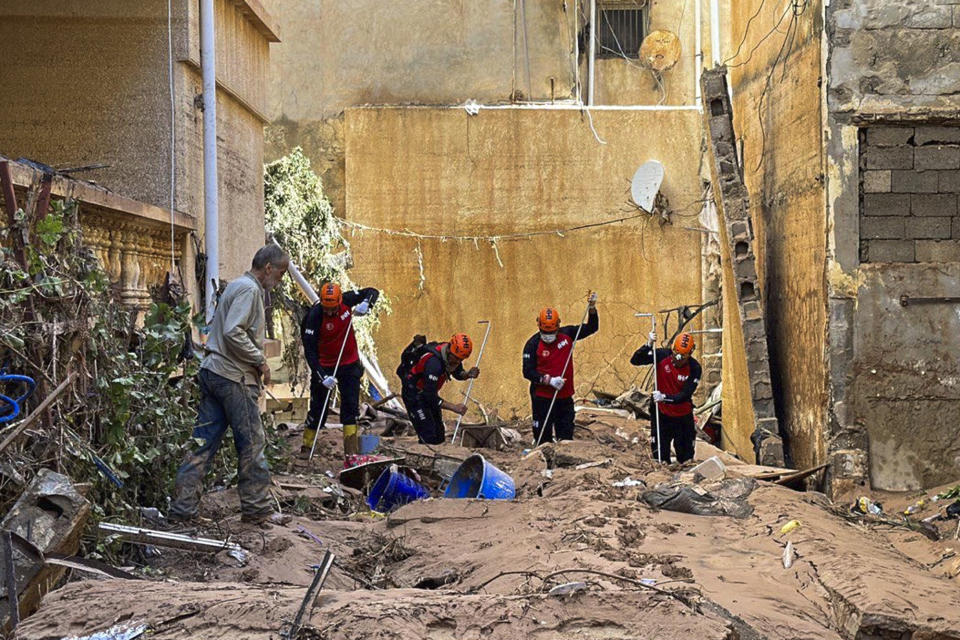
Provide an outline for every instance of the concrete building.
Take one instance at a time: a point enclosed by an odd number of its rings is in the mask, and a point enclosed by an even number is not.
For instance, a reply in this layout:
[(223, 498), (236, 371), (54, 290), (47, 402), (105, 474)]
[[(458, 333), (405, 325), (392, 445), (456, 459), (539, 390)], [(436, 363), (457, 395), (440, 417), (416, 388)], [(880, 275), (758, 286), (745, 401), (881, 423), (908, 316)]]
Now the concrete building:
[[(907, 490), (931, 487), (955, 477), (960, 468), (960, 447), (954, 438), (960, 407), (957, 384), (958, 320), (956, 306), (960, 285), (960, 229), (957, 225), (957, 171), (960, 166), (957, 87), (960, 58), (955, 45), (960, 8), (949, 2), (885, 2), (878, 0), (807, 1), (773, 7), (756, 0), (729, 4), (730, 43), (746, 43), (728, 62), (745, 176), (751, 192), (753, 226), (760, 247), (771, 360), (780, 422), (788, 436), (794, 461), (800, 468), (829, 461), (828, 485), (837, 494), (867, 483), (878, 489)], [(724, 413), (724, 427), (743, 432), (736, 414)], [(724, 358), (733, 367), (740, 358)]]
[[(593, 91), (596, 108), (586, 111), (576, 105), (590, 93), (587, 51), (588, 1), (431, 0), (403, 3), (360, 0), (352, 3), (280, 1), (274, 9), (285, 42), (275, 48), (267, 157), (278, 157), (301, 145), (321, 175), (337, 214), (355, 225), (451, 237), (447, 239), (395, 235), (358, 228), (349, 236), (356, 266), (351, 273), (355, 282), (383, 289), (393, 300), (394, 315), (385, 319), (377, 337), (383, 362), (392, 363), (415, 332), (441, 339), (460, 329), (478, 335), (478, 319), (494, 323), (474, 395), (503, 416), (529, 413), (527, 386), (520, 373), (522, 344), (536, 331), (535, 316), (541, 305), (559, 306), (565, 324), (579, 322), (590, 287), (600, 293), (601, 333), (583, 343), (577, 361), (578, 392), (588, 397), (592, 388), (618, 392), (641, 380), (627, 361), (650, 329), (632, 314), (702, 302), (701, 236), (696, 220), (703, 205), (700, 116), (696, 101), (698, 50), (696, 2), (598, 2), (599, 48)], [(669, 202), (672, 225), (642, 214), (625, 222), (557, 235), (551, 231), (640, 214), (629, 198), (630, 179), (641, 164), (651, 159), (662, 161), (667, 173), (661, 190)], [(636, 56), (642, 37), (658, 29), (675, 33), (681, 49), (677, 63), (656, 77)], [(482, 105), (474, 116), (462, 107), (470, 100)]]
[[(76, 177), (95, 181), (100, 188), (89, 194), (112, 192), (123, 195), (121, 210), (150, 211), (150, 216), (133, 215), (122, 231), (99, 205), (82, 209), (84, 224), (102, 232), (86, 234), (104, 253), (128, 256), (117, 263), (128, 265), (129, 300), (149, 301), (144, 274), (158, 271), (149, 263), (159, 225), (157, 210), (173, 220), (186, 284), (193, 284), (194, 247), (202, 247), (204, 235), (201, 86), (198, 2), (182, 0), (165, 0), (96, 0), (13, 0), (0, 3), (0, 83), (6, 90), (0, 109), (0, 153), (12, 158), (24, 157), (61, 169), (103, 164), (107, 167), (75, 173)], [(263, 131), (267, 109), (267, 76), (270, 44), (278, 41), (276, 25), (259, 0), (216, 0), (218, 149), (221, 222), (220, 244), (221, 278), (232, 279), (248, 267), (251, 254), (263, 243), (262, 169)], [(169, 223), (165, 253), (169, 255)]]

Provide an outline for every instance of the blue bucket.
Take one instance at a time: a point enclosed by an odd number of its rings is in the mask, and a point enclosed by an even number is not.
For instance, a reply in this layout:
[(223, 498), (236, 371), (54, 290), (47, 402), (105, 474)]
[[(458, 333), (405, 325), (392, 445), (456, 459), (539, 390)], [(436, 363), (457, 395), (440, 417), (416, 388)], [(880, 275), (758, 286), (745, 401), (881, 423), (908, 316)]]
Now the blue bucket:
[(370, 490), (367, 500), (367, 504), (372, 510), (385, 513), (413, 501), (428, 498), (430, 494), (427, 489), (405, 475), (397, 472), (395, 464), (383, 471)]
[(497, 500), (507, 500), (515, 498), (515, 484), (511, 477), (487, 461), (479, 454), (474, 454), (465, 460), (454, 474), (445, 492), (444, 497), (449, 498), (475, 498)]
[(377, 450), (380, 443), (380, 437), (376, 435), (361, 435), (359, 438), (359, 453), (363, 455), (370, 454)]

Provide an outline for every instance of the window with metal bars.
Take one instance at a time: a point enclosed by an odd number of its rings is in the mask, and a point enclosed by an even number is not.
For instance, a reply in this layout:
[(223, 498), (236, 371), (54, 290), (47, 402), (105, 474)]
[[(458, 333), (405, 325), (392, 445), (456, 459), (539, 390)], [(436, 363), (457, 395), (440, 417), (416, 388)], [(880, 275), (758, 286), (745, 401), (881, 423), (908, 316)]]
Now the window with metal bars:
[(617, 8), (597, 7), (597, 42), (596, 57), (601, 58), (625, 57), (635, 59), (639, 58), (639, 49), (645, 35), (646, 23), (646, 8)]

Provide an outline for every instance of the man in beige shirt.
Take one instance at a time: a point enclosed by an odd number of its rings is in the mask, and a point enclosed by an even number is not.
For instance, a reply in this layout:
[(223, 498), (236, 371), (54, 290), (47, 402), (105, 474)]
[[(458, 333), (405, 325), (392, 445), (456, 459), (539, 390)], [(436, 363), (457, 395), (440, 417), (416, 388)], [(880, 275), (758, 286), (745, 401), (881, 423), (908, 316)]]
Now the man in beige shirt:
[(273, 507), (269, 492), (270, 475), (265, 455), (265, 436), (258, 405), (261, 386), (270, 382), (270, 370), (263, 352), (265, 319), (264, 294), (279, 283), (288, 267), (289, 257), (277, 245), (266, 245), (253, 258), (252, 269), (230, 283), (221, 296), (212, 322), (206, 347), (208, 352), (201, 364), (199, 379), (201, 398), (193, 437), (204, 443), (187, 455), (177, 475), (174, 499), (170, 511), (170, 520), (184, 521), (196, 518), (203, 489), (202, 482), (229, 426), (232, 430), (238, 457), (238, 486), (243, 522), (261, 522), (273, 514)]

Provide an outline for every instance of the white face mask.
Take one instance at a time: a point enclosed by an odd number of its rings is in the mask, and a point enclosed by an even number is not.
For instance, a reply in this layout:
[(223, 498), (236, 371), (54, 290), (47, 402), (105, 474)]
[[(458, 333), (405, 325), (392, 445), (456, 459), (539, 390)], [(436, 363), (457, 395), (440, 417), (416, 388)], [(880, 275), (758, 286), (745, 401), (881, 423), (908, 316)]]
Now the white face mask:
[(540, 335), (541, 340), (546, 344), (551, 344), (555, 341), (557, 337), (557, 333), (547, 333), (541, 332)]

